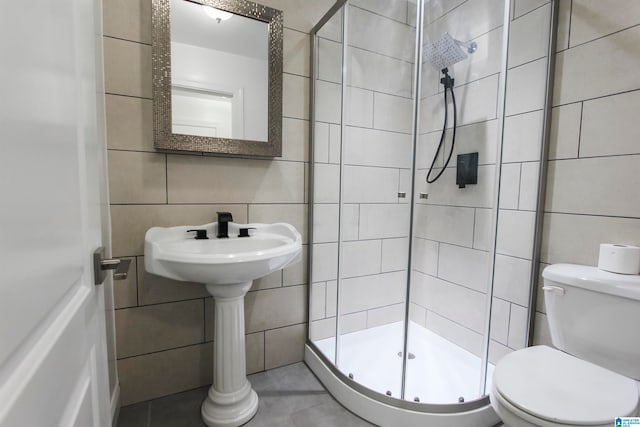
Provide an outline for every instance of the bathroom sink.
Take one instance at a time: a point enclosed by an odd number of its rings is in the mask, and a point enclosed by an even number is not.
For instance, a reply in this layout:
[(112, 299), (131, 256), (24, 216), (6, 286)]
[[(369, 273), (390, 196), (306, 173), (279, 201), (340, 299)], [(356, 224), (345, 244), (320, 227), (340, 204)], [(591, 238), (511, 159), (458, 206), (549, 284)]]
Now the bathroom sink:
[(205, 424), (211, 427), (236, 427), (249, 421), (256, 413), (258, 406), (258, 397), (246, 377), (244, 306), (244, 296), (251, 287), (253, 280), (267, 275), (301, 259), (301, 235), (293, 226), (284, 223), (268, 224), (233, 224), (231, 214), (227, 212), (218, 212), (219, 221), (201, 226), (154, 227), (148, 230), (145, 236), (145, 267), (148, 272), (175, 280), (202, 283), (214, 298), (214, 318), (212, 327), (214, 331), (213, 383), (201, 407), (201, 415)]
[[(196, 227), (184, 226), (167, 228), (153, 227), (147, 231), (145, 239), (145, 266), (148, 272), (176, 280), (215, 285), (225, 285), (247, 282), (267, 275), (299, 259), (301, 252), (301, 237), (294, 227), (286, 223), (268, 224), (249, 224), (245, 225), (229, 223), (229, 238), (216, 238), (216, 222)], [(192, 229), (206, 229), (209, 239), (195, 239), (193, 234), (186, 231)], [(249, 229), (250, 237), (237, 237), (241, 228)]]

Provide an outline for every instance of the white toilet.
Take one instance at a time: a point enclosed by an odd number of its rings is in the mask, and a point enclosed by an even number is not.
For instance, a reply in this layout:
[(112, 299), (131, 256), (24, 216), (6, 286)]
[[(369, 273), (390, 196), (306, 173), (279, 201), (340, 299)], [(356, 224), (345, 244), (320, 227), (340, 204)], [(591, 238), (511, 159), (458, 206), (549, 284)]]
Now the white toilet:
[(552, 341), (556, 349), (546, 346), (534, 346), (508, 354), (498, 362), (495, 368), (490, 396), (492, 406), (506, 425), (511, 427), (530, 426), (614, 426), (614, 418), (638, 416), (640, 408), (640, 311), (640, 277), (609, 273), (590, 266), (558, 264), (547, 267), (543, 272), (545, 300)]

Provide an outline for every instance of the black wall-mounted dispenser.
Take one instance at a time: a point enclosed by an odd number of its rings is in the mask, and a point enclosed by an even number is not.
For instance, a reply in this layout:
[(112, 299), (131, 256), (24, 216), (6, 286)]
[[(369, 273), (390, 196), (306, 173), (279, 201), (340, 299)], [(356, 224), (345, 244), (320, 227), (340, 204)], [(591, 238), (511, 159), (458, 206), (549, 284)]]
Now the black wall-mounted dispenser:
[(478, 152), (462, 154), (457, 156), (457, 168), (456, 183), (459, 188), (464, 188), (468, 184), (477, 184), (478, 160)]

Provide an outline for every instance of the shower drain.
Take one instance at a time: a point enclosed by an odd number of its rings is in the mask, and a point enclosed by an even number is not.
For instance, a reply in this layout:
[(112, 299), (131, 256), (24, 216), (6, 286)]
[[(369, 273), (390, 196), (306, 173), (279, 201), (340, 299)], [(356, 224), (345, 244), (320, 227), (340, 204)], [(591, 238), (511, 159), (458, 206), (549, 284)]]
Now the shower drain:
[[(415, 354), (409, 352), (408, 359), (411, 360), (416, 358)], [(397, 353), (397, 356), (402, 358), (403, 356), (403, 352), (401, 351)]]

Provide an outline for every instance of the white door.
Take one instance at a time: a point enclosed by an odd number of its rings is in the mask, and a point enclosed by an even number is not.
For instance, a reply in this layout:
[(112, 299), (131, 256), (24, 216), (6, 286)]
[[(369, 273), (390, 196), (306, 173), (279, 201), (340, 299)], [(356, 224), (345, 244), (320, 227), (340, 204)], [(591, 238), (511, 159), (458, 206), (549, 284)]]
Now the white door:
[(101, 9), (100, 0), (39, 0), (19, 1), (1, 0), (0, 5), (0, 427), (109, 426), (110, 422), (103, 289), (93, 285), (91, 252), (102, 243), (102, 228), (109, 225), (104, 214), (106, 201), (105, 191), (104, 140), (102, 133), (102, 78)]

